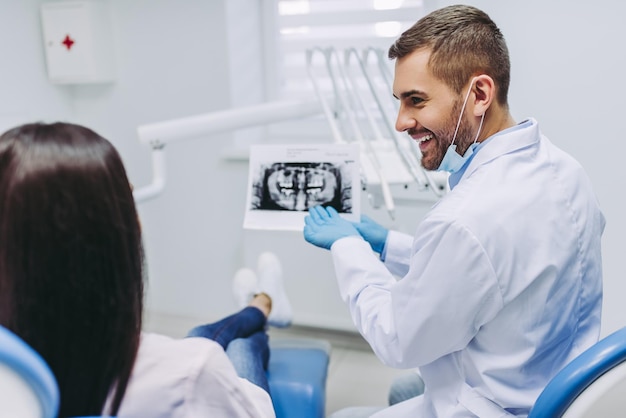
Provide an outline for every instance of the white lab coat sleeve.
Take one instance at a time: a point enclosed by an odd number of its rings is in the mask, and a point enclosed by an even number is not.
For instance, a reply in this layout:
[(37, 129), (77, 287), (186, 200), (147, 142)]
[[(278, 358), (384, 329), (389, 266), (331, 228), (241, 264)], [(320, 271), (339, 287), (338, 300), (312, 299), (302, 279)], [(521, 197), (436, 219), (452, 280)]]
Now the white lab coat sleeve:
[(503, 306), (502, 295), (491, 263), (480, 244), (471, 232), (461, 225), (449, 221), (439, 222), (423, 222), (418, 229), (413, 246), (409, 272), (400, 280), (396, 281), (386, 267), (370, 255), (367, 244), (348, 238), (339, 240), (331, 247), (342, 297), (348, 304), (355, 324), (381, 361), (390, 366), (407, 368), (425, 365), (445, 355), (464, 348), (482, 325), (492, 319)]
[(397, 276), (402, 277), (406, 275), (409, 269), (413, 241), (414, 237), (410, 235), (396, 231), (390, 230), (385, 243), (385, 254), (384, 263), (391, 273)]
[(393, 342), (396, 338), (395, 324), (392, 317), (391, 296), (390, 290), (396, 280), (392, 274), (376, 256), (367, 242), (358, 237), (347, 237), (335, 241), (331, 248), (341, 298), (347, 304), (354, 323), (358, 330), (369, 343), (376, 354), (378, 342)]

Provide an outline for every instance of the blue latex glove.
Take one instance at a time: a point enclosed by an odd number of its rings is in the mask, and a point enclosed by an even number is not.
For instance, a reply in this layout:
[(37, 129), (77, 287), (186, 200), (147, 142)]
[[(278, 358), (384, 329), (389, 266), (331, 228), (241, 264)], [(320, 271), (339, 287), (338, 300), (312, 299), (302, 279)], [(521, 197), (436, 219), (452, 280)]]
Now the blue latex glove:
[(325, 208), (321, 206), (315, 206), (309, 210), (309, 215), (305, 217), (304, 237), (307, 242), (322, 248), (329, 249), (335, 241), (341, 238), (349, 236), (359, 236), (360, 234), (352, 223), (340, 217), (337, 211), (331, 207)]
[(353, 224), (360, 234), (371, 246), (374, 251), (380, 254), (383, 251), (389, 230), (381, 225), (377, 223), (366, 215), (361, 215), (361, 219), (359, 223), (353, 223)]

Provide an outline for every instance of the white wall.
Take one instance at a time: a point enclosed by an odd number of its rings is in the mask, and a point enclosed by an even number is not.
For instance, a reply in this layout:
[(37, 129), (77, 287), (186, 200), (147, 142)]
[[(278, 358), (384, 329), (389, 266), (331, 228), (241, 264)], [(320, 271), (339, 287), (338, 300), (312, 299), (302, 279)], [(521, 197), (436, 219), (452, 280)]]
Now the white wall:
[(2, 39), (0, 46), (0, 131), (26, 121), (45, 119), (62, 119), (71, 113), (71, 100), (60, 92), (58, 88), (48, 83), (46, 78), (43, 49), (38, 18), (39, 11), (38, 7), (39, 1), (27, 1), (12, 0), (0, 2), (0, 35)]
[[(27, 120), (69, 120), (87, 125), (111, 140), (122, 154), (131, 180), (137, 188), (150, 181), (151, 173), (149, 148), (138, 141), (135, 127), (149, 122), (227, 108), (231, 105), (231, 91), (227, 45), (228, 28), (225, 1), (188, 0), (182, 4), (174, 0), (110, 0), (113, 25), (117, 75), (115, 83), (89, 86), (57, 86), (47, 82), (39, 18), (39, 6), (43, 0), (9, 0), (0, 3), (0, 36), (3, 40), (0, 50), (3, 61), (0, 67), (0, 91), (3, 98), (0, 113), (2, 127)], [(247, 177), (246, 166), (240, 163), (226, 163), (220, 159), (220, 150), (230, 143), (230, 135), (220, 135), (205, 141), (199, 139), (178, 144), (168, 150), (169, 182), (162, 198), (144, 204), (139, 207), (144, 231), (149, 273), (148, 306), (167, 313), (212, 318), (232, 310), (230, 295), (230, 277), (241, 261), (241, 222), (244, 204), (243, 191)]]
[[(113, 141), (124, 158), (131, 180), (137, 188), (150, 181), (149, 149), (137, 141), (136, 127), (145, 123), (244, 105), (262, 99), (264, 92), (253, 87), (262, 78), (260, 58), (255, 46), (260, 39), (244, 35), (244, 30), (256, 31), (259, 2), (248, 0), (111, 0), (116, 58), (117, 78), (113, 84), (90, 86), (57, 86), (47, 83), (37, 7), (45, 0), (7, 0), (0, 2), (0, 52), (3, 59), (0, 71), (0, 126), (18, 121), (66, 119), (86, 124)], [(626, 5), (606, 0), (592, 3), (580, 0), (547, 2), (538, 0), (514, 2), (483, 0), (471, 2), (487, 11), (501, 27), (510, 46), (513, 68), (510, 101), (515, 118), (535, 117), (551, 140), (575, 156), (590, 173), (607, 219), (604, 246), (605, 285), (604, 334), (624, 324), (625, 269), (621, 262), (625, 226), (621, 215), (626, 212), (620, 191), (624, 190), (625, 176), (620, 173), (620, 159), (626, 150), (622, 139), (625, 89), (621, 79), (626, 59), (622, 43), (626, 33), (621, 21)], [(168, 184), (162, 197), (140, 205), (149, 269), (148, 307), (155, 311), (187, 317), (212, 319), (231, 311), (230, 278), (239, 265), (252, 265), (259, 250), (274, 250), (284, 259), (288, 288), (296, 308), (296, 323), (351, 329), (349, 318), (337, 294), (329, 254), (304, 243), (298, 233), (261, 234), (242, 231), (247, 175), (247, 162), (222, 159), (219, 154), (233, 143), (233, 135), (223, 135), (177, 143), (168, 147)], [(402, 209), (395, 226), (411, 231), (425, 209)], [(373, 216), (388, 223), (383, 212), (369, 210)], [(452, 2), (426, 0), (430, 8)], [(239, 133), (235, 140), (247, 142)]]
[[(33, 119), (73, 121), (89, 126), (113, 142), (123, 157), (131, 181), (137, 188), (151, 181), (150, 149), (137, 140), (136, 127), (142, 124), (258, 103), (265, 95), (261, 38), (260, 3), (247, 0), (185, 0), (105, 0), (110, 4), (117, 75), (114, 84), (59, 86), (47, 82), (39, 18), (39, 5), (49, 0), (8, 0), (0, 3), (0, 37), (17, 41), (0, 46), (5, 62), (19, 65), (0, 65), (0, 91), (8, 98), (0, 109), (0, 129)], [(351, 321), (337, 293), (330, 258), (304, 242), (298, 233), (259, 234), (242, 230), (247, 178), (247, 161), (223, 158), (234, 143), (240, 146), (259, 139), (258, 128), (180, 142), (167, 146), (167, 185), (164, 193), (156, 199), (139, 205), (148, 265), (147, 309), (160, 314), (181, 316), (183, 324), (199, 320), (212, 320), (233, 311), (235, 306), (231, 296), (231, 279), (236, 269), (244, 265), (253, 267), (259, 252), (267, 250), (276, 251), (284, 262), (287, 287), (295, 306), (295, 323), (351, 329)], [(322, 307), (311, 298), (325, 299)]]

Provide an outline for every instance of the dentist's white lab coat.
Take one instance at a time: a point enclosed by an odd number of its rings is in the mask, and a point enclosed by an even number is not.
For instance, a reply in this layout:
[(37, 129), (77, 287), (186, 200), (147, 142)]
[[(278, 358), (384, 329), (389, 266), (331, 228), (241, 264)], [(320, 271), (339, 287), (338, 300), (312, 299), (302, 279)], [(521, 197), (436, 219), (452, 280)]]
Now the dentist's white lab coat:
[(459, 183), (435, 205), (418, 227), (414, 239), (391, 231), (387, 239), (385, 264), (372, 252), (368, 243), (358, 237), (348, 237), (336, 241), (331, 249), (342, 297), (347, 303), (356, 326), (384, 364), (401, 368), (419, 368), (426, 385), (426, 394), (385, 410), (374, 417), (496, 417), (525, 416), (543, 388), (559, 369), (595, 342), (599, 338), (602, 293), (602, 278), (600, 242), (605, 223), (588, 178), (578, 163), (542, 136), (536, 122), (532, 119), (498, 134), (484, 143), (466, 169)]

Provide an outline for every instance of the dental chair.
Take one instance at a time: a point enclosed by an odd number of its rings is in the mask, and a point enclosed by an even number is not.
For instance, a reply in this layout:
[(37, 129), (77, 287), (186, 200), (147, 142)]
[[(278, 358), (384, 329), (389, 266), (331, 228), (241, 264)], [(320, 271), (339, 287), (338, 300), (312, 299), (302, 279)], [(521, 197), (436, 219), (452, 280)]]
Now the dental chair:
[(530, 412), (527, 418), (602, 418), (623, 417), (626, 409), (626, 326), (599, 341), (572, 361), (558, 373), (548, 384), (542, 392)]
[[(330, 349), (330, 345), (326, 340), (299, 338), (282, 338), (271, 342), (271, 354), (268, 369), (268, 381), (277, 418), (323, 418), (325, 414), (325, 391)], [(23, 418), (56, 418), (59, 405), (59, 391), (54, 375), (42, 357), (19, 337), (4, 327), (0, 327), (0, 417)]]
[(43, 358), (20, 338), (4, 327), (0, 327), (0, 417), (31, 418), (56, 418), (57, 411), (59, 406), (59, 393), (56, 381), (51, 371)]
[(330, 351), (331, 347), (328, 341), (320, 339), (290, 338), (284, 337), (270, 342), (270, 359), (268, 367), (268, 382), (273, 403), (277, 418), (324, 418), (326, 397), (325, 393)]

